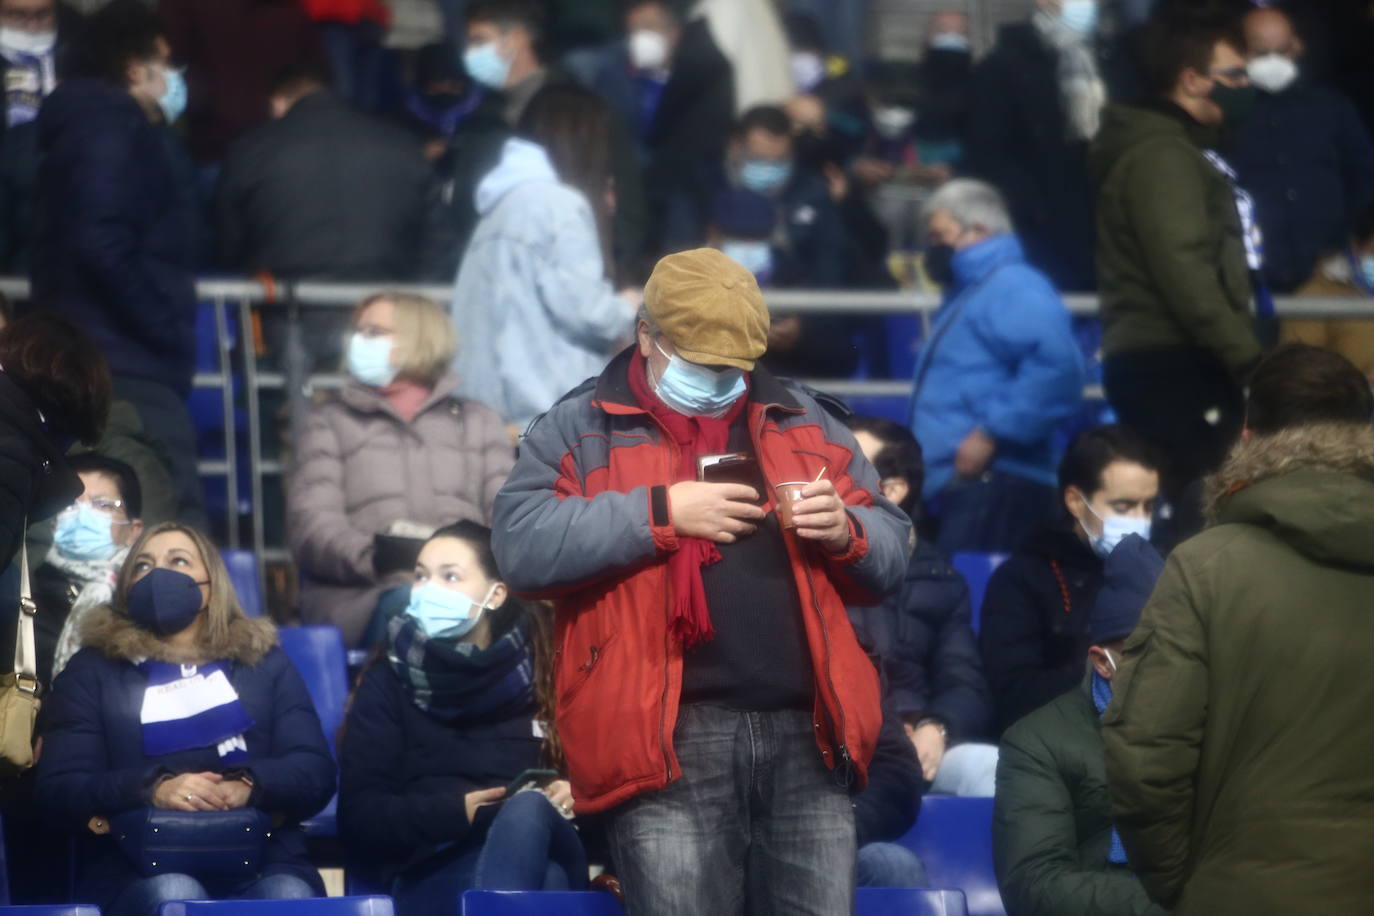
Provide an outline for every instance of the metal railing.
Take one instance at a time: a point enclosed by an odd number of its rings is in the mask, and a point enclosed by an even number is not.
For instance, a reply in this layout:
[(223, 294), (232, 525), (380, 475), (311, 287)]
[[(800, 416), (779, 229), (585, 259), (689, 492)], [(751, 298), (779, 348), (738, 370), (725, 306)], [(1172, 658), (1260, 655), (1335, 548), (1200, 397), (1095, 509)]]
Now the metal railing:
[[(284, 474), (283, 463), (264, 458), (261, 391), (282, 389), (286, 394), (293, 430), (298, 428), (314, 389), (338, 388), (343, 380), (340, 374), (309, 374), (303, 360), (301, 311), (350, 309), (369, 294), (384, 289), (424, 295), (446, 305), (452, 298), (451, 286), (278, 281), (270, 284), (256, 280), (201, 280), (197, 285), (198, 299), (212, 307), (216, 337), (216, 368), (195, 374), (194, 388), (219, 391), (223, 415), (224, 459), (201, 460), (198, 465), (201, 476), (225, 478), (228, 547), (239, 548), (243, 543), (239, 513), (239, 439), (235, 420), (238, 406), (234, 382), (237, 368), (242, 386), (246, 425), (251, 548), (256, 552), (260, 579), (265, 562), (290, 559), (283, 549), (268, 549), (263, 508), (264, 480)], [(913, 316), (920, 318), (924, 337), (941, 299), (931, 292), (883, 291), (769, 290), (766, 295), (770, 309), (778, 313)], [(1354, 297), (1287, 297), (1276, 300), (1277, 314), (1289, 318), (1374, 319), (1374, 299)], [(285, 310), (287, 338), (283, 371), (263, 371), (253, 343), (253, 309)], [(911, 380), (810, 379), (807, 383), (840, 397), (906, 397), (910, 394)], [(1074, 316), (1091, 317), (1098, 313), (1097, 295), (1068, 295), (1063, 301)], [(15, 301), (28, 298), (27, 279), (0, 277), (0, 291)], [(235, 368), (231, 316), (239, 332), (239, 365)], [(1085, 397), (1101, 399), (1102, 391), (1095, 386), (1085, 390)]]

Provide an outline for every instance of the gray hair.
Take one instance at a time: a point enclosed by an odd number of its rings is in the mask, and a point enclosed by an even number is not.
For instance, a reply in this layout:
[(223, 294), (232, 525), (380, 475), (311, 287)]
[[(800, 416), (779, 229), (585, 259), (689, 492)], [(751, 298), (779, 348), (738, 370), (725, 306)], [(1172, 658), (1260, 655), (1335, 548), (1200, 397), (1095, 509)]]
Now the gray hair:
[(1013, 229), (1006, 202), (1001, 193), (992, 184), (972, 179), (956, 179), (946, 182), (926, 203), (923, 214), (927, 220), (938, 211), (947, 211), (953, 220), (965, 229), (979, 228), (991, 235), (1011, 233)]
[(637, 312), (636, 319), (636, 327), (641, 320), (649, 326), (650, 333), (656, 337), (662, 333), (656, 321), (650, 315), (646, 306), (641, 304)]

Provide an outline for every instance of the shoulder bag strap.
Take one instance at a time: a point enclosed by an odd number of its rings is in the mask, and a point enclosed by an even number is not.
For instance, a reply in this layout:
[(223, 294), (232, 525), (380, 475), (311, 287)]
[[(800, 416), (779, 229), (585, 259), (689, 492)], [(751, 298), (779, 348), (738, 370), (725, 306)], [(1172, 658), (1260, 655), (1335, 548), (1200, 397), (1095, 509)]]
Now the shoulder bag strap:
[(34, 622), (37, 608), (32, 596), (27, 548), (27, 521), (26, 519), (20, 550), (20, 595), (13, 669), (19, 689), (34, 695), (38, 692)]

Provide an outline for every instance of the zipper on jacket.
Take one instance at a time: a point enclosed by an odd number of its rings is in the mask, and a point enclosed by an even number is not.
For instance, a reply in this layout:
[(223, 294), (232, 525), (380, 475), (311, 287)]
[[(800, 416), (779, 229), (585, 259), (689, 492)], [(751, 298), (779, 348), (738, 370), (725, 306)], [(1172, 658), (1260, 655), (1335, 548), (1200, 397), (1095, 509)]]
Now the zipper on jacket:
[[(671, 781), (674, 775), (671, 763), (671, 753), (668, 745), (666, 716), (670, 686), (670, 662), (672, 634), (671, 615), (672, 597), (668, 588), (663, 588), (665, 631), (664, 639), (665, 659), (663, 679), (663, 689), (661, 697), (659, 731), (661, 753), (663, 754), (667, 781)], [(669, 479), (674, 480), (676, 473), (676, 469), (680, 462), (680, 456), (675, 442), (662, 422), (650, 412), (645, 412), (659, 429), (663, 441), (667, 444), (670, 457), (669, 472)], [(671, 521), (671, 506), (669, 502), (669, 512)], [(665, 502), (668, 496), (665, 489)]]
[(599, 646), (594, 645), (590, 647), (590, 653), (589, 660), (581, 665), (578, 669), (586, 673), (590, 673), (596, 664), (599, 658), (601, 650)]
[[(852, 776), (852, 761), (846, 744), (847, 722), (843, 705), (833, 680), (831, 660), (832, 656), (830, 638), (823, 613), (820, 607), (811, 567), (803, 555), (799, 557), (805, 570), (812, 604), (822, 633), (825, 650), (824, 666), (826, 680), (839, 715), (839, 727), (837, 732), (835, 720), (827, 714), (834, 739), (833, 744), (836, 756), (835, 771), (839, 776), (841, 785), (849, 786)], [(766, 411), (762, 411), (753, 444), (758, 454), (762, 455), (762, 437), (766, 423)], [(761, 476), (763, 471), (761, 460), (759, 466)], [(768, 485), (769, 481), (765, 479), (764, 484)]]

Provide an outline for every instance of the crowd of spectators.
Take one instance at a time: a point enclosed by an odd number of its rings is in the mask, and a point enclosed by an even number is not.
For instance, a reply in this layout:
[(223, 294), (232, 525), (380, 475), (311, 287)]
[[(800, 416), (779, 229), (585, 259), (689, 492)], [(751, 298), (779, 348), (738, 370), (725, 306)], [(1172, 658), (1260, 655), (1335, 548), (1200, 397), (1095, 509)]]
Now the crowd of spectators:
[[(54, 0), (0, 0), (0, 267), (32, 278), (20, 318), (0, 301), (0, 604), (32, 602), (41, 711), (37, 766), (5, 794), (7, 820), (76, 836), (76, 892), (118, 916), (152, 915), (163, 900), (313, 897), (324, 891), (299, 827), (335, 794), (346, 866), (413, 914), (454, 912), (463, 889), (586, 889), (589, 862), (606, 865), (630, 913), (845, 912), (856, 886), (924, 886), (924, 864), (901, 844), (926, 793), (995, 798), (994, 864), (1009, 914), (1299, 912), (1310, 893), (1334, 910), (1363, 911), (1374, 897), (1358, 853), (1372, 844), (1363, 759), (1334, 745), (1368, 746), (1367, 620), (1374, 544), (1374, 320), (1276, 319), (1276, 295), (1374, 299), (1374, 108), (1335, 11), (1215, 0), (1035, 0), (984, 49), (963, 4), (927, 13), (910, 53), (866, 55), (847, 27), (856, 8), (879, 36), (891, 5), (723, 0), (580, 3), (537, 0), (113, 0), (83, 15)], [(246, 616), (206, 526), (191, 413), (197, 278), (211, 272), (370, 285), (351, 316), (264, 309), (244, 344), (345, 377), (291, 428), (283, 533), (300, 580), (294, 615), (365, 651), (342, 732), (327, 736), (271, 622)], [(803, 382), (873, 372), (891, 327), (878, 320), (769, 309), (769, 290), (899, 289), (935, 290), (942, 301), (913, 356), (906, 409), (866, 417)], [(180, 830), (174, 814), (215, 814), (201, 836), (263, 832), (249, 853), (159, 871), (128, 841), (134, 821)], [(1101, 337), (1088, 345), (1063, 296), (1097, 292)], [(969, 552), (1001, 562), (978, 599), (953, 562)], [(1114, 422), (1084, 421), (1084, 391), (1098, 372)], [(403, 290), (422, 280), (452, 288), (446, 303)], [(1349, 30), (1374, 34), (1373, 8)]]

